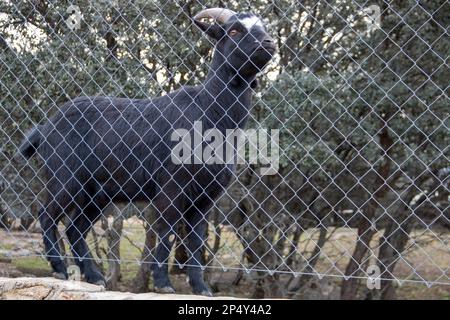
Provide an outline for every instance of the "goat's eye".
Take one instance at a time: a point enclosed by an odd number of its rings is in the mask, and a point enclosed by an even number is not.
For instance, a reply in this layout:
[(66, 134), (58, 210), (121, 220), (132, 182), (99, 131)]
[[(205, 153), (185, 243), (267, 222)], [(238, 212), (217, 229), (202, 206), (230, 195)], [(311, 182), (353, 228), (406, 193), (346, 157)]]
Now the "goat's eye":
[(238, 34), (240, 32), (236, 29), (231, 29), (233, 30), (229, 31), (229, 35), (232, 36), (234, 36)]

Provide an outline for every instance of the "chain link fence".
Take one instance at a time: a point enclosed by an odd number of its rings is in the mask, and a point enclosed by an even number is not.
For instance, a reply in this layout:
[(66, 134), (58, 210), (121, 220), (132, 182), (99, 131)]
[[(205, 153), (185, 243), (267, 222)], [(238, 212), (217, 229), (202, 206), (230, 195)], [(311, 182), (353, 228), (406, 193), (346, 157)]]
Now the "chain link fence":
[[(449, 180), (450, 174), (449, 149), (449, 1), (367, 1), (351, 0), (329, 1), (190, 1), (107, 0), (85, 1), (7, 0), (0, 3), (0, 250), (0, 275), (15, 276), (15, 272), (38, 275), (50, 273), (40, 231), (39, 215), (46, 198), (43, 162), (35, 159), (25, 162), (14, 156), (29, 129), (48, 121), (64, 103), (80, 96), (102, 96), (146, 99), (164, 95), (185, 85), (196, 85), (203, 81), (211, 64), (214, 42), (193, 24), (193, 16), (202, 9), (216, 7), (257, 14), (276, 43), (277, 53), (258, 79), (259, 84), (254, 90), (247, 129), (277, 135), (278, 143), (269, 148), (273, 156), (278, 149), (276, 171), (263, 175), (267, 162), (239, 163), (227, 188), (214, 202), (208, 216), (207, 240), (202, 251), (202, 264), (208, 284), (216, 294), (255, 297), (276, 297), (337, 299), (410, 297), (427, 286), (426, 296), (437, 291), (440, 297), (449, 295)], [(152, 289), (151, 275), (158, 238), (158, 215), (151, 201), (138, 202), (111, 203), (86, 236), (93, 262), (102, 270), (110, 289), (143, 292)], [(179, 223), (170, 230), (176, 234), (169, 261), (162, 262), (170, 267), (172, 281), (178, 292), (190, 292), (185, 282), (189, 257), (187, 224)], [(57, 240), (71, 278), (81, 271), (74, 267), (73, 245), (65, 235), (64, 228), (75, 224), (67, 209), (59, 225)]]

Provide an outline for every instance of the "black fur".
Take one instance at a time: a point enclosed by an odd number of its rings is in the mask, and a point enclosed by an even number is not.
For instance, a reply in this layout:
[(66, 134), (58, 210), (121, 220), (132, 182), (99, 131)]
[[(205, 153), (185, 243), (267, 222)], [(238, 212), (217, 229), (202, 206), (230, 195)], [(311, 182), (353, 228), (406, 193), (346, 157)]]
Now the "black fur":
[(25, 157), (30, 158), (36, 151), (41, 142), (42, 136), (40, 132), (40, 128), (41, 127), (37, 126), (34, 128), (28, 133), (26, 138), (19, 148), (19, 153)]
[[(47, 256), (55, 272), (67, 277), (66, 267), (61, 259), (55, 231), (57, 222), (64, 216), (70, 218), (66, 232), (72, 247), (72, 251), (87, 281), (94, 283), (104, 282), (103, 277), (94, 265), (85, 241), (87, 233), (109, 203), (125, 201), (151, 201), (158, 212), (157, 230), (160, 241), (156, 251), (153, 272), (155, 288), (168, 292), (173, 291), (167, 272), (167, 262), (172, 244), (170, 235), (174, 234), (177, 222), (184, 221), (188, 230), (187, 247), (191, 253), (188, 270), (189, 280), (194, 292), (198, 294), (209, 294), (200, 267), (207, 224), (207, 214), (214, 201), (223, 191), (232, 177), (233, 166), (221, 165), (179, 165), (172, 163), (170, 153), (176, 142), (171, 142), (170, 137), (174, 129), (182, 128), (192, 130), (194, 121), (202, 121), (203, 130), (214, 127), (225, 133), (225, 129), (244, 128), (251, 103), (251, 87), (256, 84), (256, 75), (270, 60), (275, 50), (272, 40), (263, 28), (257, 27), (244, 31), (236, 19), (224, 25), (195, 23), (216, 41), (215, 51), (208, 76), (203, 83), (197, 86), (185, 86), (164, 96), (149, 100), (108, 97), (80, 97), (68, 102), (45, 124), (36, 128), (28, 137), (20, 148), (20, 152), (27, 158), (37, 152), (44, 162), (48, 198), (40, 213), (40, 219)], [(240, 28), (240, 33), (232, 39), (227, 33), (230, 28)]]

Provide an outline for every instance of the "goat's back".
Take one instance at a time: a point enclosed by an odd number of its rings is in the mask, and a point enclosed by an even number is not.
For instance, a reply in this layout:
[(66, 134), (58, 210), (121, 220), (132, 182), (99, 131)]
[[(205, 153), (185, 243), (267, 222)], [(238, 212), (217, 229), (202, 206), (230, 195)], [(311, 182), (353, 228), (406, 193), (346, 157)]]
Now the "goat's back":
[(199, 193), (219, 194), (227, 184), (232, 174), (231, 169), (220, 165), (182, 165), (174, 164), (171, 159), (171, 151), (176, 142), (171, 141), (170, 136), (174, 129), (192, 127), (192, 123), (200, 117), (201, 109), (196, 103), (195, 96), (189, 92), (185, 94), (176, 92), (169, 96), (164, 96), (153, 100), (100, 97), (91, 98), (87, 97), (78, 98), (63, 105), (42, 129), (43, 141), (37, 150), (42, 159), (43, 157), (48, 180), (55, 176), (62, 182), (73, 181), (72, 185), (77, 188), (91, 188), (89, 193), (104, 192), (109, 198), (121, 201), (138, 200), (148, 200), (154, 197), (168, 181), (174, 181), (171, 192), (183, 192), (195, 199)]

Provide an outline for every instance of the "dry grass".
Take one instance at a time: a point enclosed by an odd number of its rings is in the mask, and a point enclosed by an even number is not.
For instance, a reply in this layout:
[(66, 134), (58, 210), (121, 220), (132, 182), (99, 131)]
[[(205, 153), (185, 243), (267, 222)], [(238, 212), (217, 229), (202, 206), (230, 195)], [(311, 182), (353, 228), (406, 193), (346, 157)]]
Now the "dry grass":
[[(437, 236), (431, 231), (416, 231), (407, 251), (403, 254), (394, 271), (394, 276), (399, 279), (419, 280), (449, 282), (448, 269), (450, 265), (450, 251), (448, 245), (448, 233)], [(38, 255), (42, 252), (40, 233), (31, 234), (19, 231), (6, 233), (0, 229), (0, 256), (8, 256), (12, 258), (12, 263), (7, 267), (28, 275), (45, 276), (51, 274), (51, 270), (45, 260)], [(355, 230), (341, 228), (330, 231), (330, 239), (323, 248), (316, 268), (319, 273), (338, 276), (343, 274), (354, 247), (357, 236)], [(124, 261), (121, 265), (122, 274), (120, 290), (130, 290), (130, 284), (138, 269), (137, 261), (141, 256), (141, 249), (144, 245), (145, 235), (142, 223), (137, 219), (128, 219), (124, 225), (124, 233), (125, 237), (121, 242), (121, 257)], [(211, 266), (218, 267), (225, 266), (230, 269), (242, 267), (241, 260), (242, 246), (230, 228), (225, 227), (222, 231), (220, 248), (215, 259), (211, 261)], [(405, 282), (396, 290), (400, 299), (450, 299), (450, 285), (434, 285), (430, 288), (423, 284)], [(219, 295), (248, 296), (253, 289), (249, 281), (244, 281), (238, 286), (229, 286), (236, 276), (236, 271), (224, 272), (220, 268), (219, 271), (210, 273), (218, 288), (222, 290)], [(300, 242), (299, 251), (306, 256), (312, 251), (318, 238), (318, 231), (311, 229), (304, 233)], [(186, 283), (184, 275), (173, 275), (173, 284), (180, 293), (189, 293), (190, 289)], [(377, 257), (379, 238), (382, 233), (377, 233), (371, 243), (369, 251), (373, 257)], [(100, 237), (99, 248), (106, 248), (106, 240)], [(87, 240), (92, 247), (94, 238), (90, 235)], [(329, 278), (338, 285), (341, 278)], [(211, 235), (209, 243), (212, 247), (214, 239)], [(214, 234), (212, 227), (209, 234)], [(7, 268), (3, 263), (0, 268)], [(2, 274), (9, 274), (4, 269)], [(17, 273), (9, 272), (12, 276)], [(103, 251), (100, 256), (105, 257)]]

